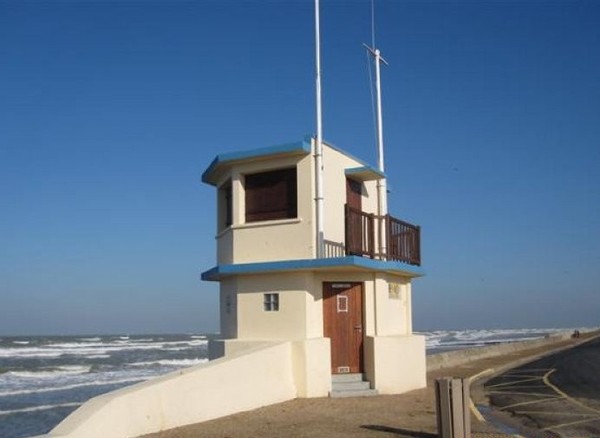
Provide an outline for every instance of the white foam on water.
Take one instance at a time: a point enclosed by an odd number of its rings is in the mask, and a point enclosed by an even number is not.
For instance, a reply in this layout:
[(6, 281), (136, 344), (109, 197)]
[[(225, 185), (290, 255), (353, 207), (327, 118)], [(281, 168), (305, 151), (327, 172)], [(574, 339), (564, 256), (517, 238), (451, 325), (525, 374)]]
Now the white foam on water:
[(74, 401), (70, 403), (66, 403), (51, 405), (46, 405), (34, 406), (25, 408), (10, 410), (0, 411), (0, 416), (13, 414), (20, 413), (33, 412), (37, 411), (48, 410), (57, 408), (70, 407), (80, 406), (82, 404)]
[(13, 341), (13, 344), (26, 345), (30, 343), (30, 341)]
[(194, 347), (199, 347), (207, 344), (208, 340), (196, 339), (195, 340), (175, 341), (139, 342), (117, 340), (108, 342), (66, 342), (54, 343), (42, 346), (34, 347), (10, 347), (0, 348), (0, 357), (10, 358), (59, 357), (63, 355), (92, 356), (105, 355), (111, 352), (133, 350), (145, 350), (160, 349), (166, 351), (179, 351), (188, 349)]
[[(477, 330), (473, 329), (457, 330), (442, 330), (420, 333), (426, 336), (426, 346), (427, 350), (457, 347), (463, 347), (465, 348), (492, 344), (539, 339), (557, 333), (573, 331), (575, 329), (553, 328), (545, 329), (481, 329)], [(579, 328), (581, 332), (592, 330), (591, 328)]]
[(19, 395), (43, 393), (62, 391), (78, 388), (94, 386), (102, 386), (115, 384), (132, 383), (147, 380), (155, 376), (140, 376), (119, 379), (115, 379), (103, 381), (92, 381), (84, 382), (52, 387), (30, 388), (4, 391), (0, 391), (0, 397)]
[(12, 350), (10, 349), (0, 349), (0, 357), (11, 358), (20, 358), (37, 357), (46, 358), (59, 357), (64, 353), (53, 351), (46, 351), (38, 349), (35, 349), (35, 351), (24, 351), (25, 349)]
[(192, 366), (208, 362), (208, 358), (198, 358), (194, 359), (167, 359), (152, 361), (148, 361), (128, 363), (127, 366), (138, 367), (147, 367), (155, 365), (169, 366), (182, 367)]
[(4, 374), (5, 379), (11, 376), (23, 378), (31, 378), (40, 379), (56, 378), (62, 376), (85, 374), (89, 372), (92, 366), (68, 365), (63, 365), (50, 370), (46, 370), (42, 369), (38, 371), (10, 371)]

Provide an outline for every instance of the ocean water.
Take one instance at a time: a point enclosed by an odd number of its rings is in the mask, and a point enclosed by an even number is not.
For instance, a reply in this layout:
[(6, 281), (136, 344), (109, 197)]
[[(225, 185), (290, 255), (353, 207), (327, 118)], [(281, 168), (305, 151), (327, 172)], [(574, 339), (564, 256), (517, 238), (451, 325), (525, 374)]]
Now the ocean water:
[[(93, 336), (66, 336), (0, 337), (0, 438), (17, 438), (46, 433), (84, 402), (92, 397), (186, 367), (207, 362), (207, 344), (211, 335), (195, 334), (179, 335)], [(542, 337), (569, 329), (518, 329), (514, 330), (466, 330), (421, 332), (426, 336), (427, 354), (432, 353)]]
[(0, 337), (0, 438), (24, 437), (46, 433), (84, 402), (92, 397), (186, 367), (207, 362), (207, 344), (209, 335), (190, 335), (86, 336)]
[[(477, 330), (446, 330), (423, 332), (419, 333), (426, 336), (426, 344), (427, 354), (431, 354), (467, 348), (473, 348), (502, 343), (537, 339), (551, 335), (566, 332), (574, 332), (575, 328), (570, 329), (562, 328), (550, 328), (546, 329), (501, 329), (485, 330), (481, 329)], [(580, 332), (595, 330), (595, 328), (587, 328), (577, 328)]]

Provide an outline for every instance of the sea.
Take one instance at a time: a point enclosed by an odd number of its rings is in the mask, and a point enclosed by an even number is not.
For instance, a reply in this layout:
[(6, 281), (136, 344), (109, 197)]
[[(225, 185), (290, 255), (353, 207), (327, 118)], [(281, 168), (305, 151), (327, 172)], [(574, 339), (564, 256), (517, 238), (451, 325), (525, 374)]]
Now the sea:
[[(216, 334), (195, 334), (149, 335), (30, 336), (26, 337), (0, 336), (0, 437), (5, 438), (27, 437), (46, 433), (87, 400), (98, 395), (183, 368), (207, 362), (207, 348), (209, 339)], [(421, 332), (426, 338), (427, 354), (489, 345), (520, 340), (534, 339), (574, 329), (557, 329), (452, 330)], [(591, 329), (579, 328), (582, 332)]]

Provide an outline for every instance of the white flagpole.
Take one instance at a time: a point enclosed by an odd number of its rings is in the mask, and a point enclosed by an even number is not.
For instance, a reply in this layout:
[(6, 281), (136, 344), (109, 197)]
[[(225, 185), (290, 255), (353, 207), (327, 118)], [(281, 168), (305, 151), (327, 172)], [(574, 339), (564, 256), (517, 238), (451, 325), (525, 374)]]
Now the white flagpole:
[(315, 180), (316, 190), (315, 196), (316, 206), (316, 257), (321, 259), (324, 255), (324, 243), (323, 192), (323, 177), (322, 142), (322, 115), (321, 92), (321, 75), (320, 52), (320, 9), (319, 0), (315, 0), (315, 47), (316, 87), (316, 122), (317, 128), (315, 149), (314, 153), (315, 161)]

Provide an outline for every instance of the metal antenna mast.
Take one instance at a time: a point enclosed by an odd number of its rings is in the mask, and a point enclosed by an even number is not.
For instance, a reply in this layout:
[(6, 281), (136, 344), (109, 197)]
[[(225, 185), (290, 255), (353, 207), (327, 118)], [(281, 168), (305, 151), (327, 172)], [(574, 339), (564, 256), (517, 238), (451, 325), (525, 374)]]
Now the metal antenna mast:
[[(375, 64), (376, 88), (377, 141), (378, 155), (378, 170), (383, 173), (385, 172), (384, 158), (383, 135), (382, 107), (380, 69), (380, 64), (389, 65), (386, 60), (382, 57), (379, 49), (372, 48), (365, 44), (362, 45), (373, 55)], [(378, 216), (384, 216), (387, 214), (387, 191), (385, 178), (381, 178), (377, 183), (378, 197)], [(380, 239), (380, 254), (386, 254), (385, 241), (386, 239)]]

